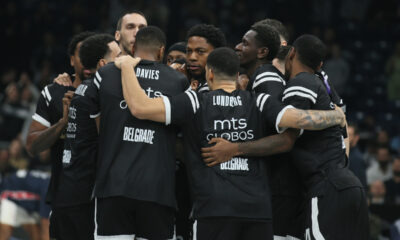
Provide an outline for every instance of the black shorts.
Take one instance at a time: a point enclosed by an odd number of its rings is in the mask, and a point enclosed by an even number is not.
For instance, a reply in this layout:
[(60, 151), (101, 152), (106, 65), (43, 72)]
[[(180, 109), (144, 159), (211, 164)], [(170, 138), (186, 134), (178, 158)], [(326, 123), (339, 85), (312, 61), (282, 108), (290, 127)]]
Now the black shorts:
[(302, 209), (301, 207), (303, 200), (300, 195), (299, 197), (293, 196), (273, 195), (272, 198), (273, 223), (273, 231), (275, 239), (285, 239), (289, 237), (301, 238), (304, 230), (297, 223), (296, 219), (298, 219)]
[(323, 196), (313, 198), (308, 200), (308, 203), (305, 208), (304, 215), (302, 219), (305, 224), (304, 238), (312, 240), (324, 239), (331, 240), (344, 240), (348, 239), (355, 240), (362, 240), (369, 239), (369, 220), (366, 195), (362, 187), (352, 187), (339, 191), (332, 185), (328, 183), (326, 186)]
[(175, 209), (151, 202), (135, 200), (130, 198), (122, 197), (110, 197), (106, 198), (96, 198), (96, 220), (97, 228), (95, 234), (103, 239), (107, 239), (108, 236), (111, 239), (125, 239), (142, 238), (150, 240), (162, 240), (174, 238), (174, 217)]
[(50, 238), (60, 240), (69, 240), (73, 239), (80, 240), (87, 240), (94, 239), (94, 202), (80, 205), (70, 207), (56, 208), (52, 210), (50, 217), (50, 224), (49, 228), (50, 234)]
[(272, 221), (263, 221), (242, 219), (220, 218), (204, 218), (196, 220), (193, 226), (193, 240), (259, 240), (273, 240), (272, 225)]

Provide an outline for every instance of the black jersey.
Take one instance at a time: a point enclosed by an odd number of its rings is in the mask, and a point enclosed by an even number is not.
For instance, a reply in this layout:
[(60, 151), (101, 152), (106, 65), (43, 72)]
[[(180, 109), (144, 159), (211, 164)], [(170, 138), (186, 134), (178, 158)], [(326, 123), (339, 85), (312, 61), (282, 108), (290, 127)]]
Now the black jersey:
[[(122, 92), (121, 71), (112, 63), (100, 69), (96, 75), (94, 82), (99, 89), (100, 122), (98, 164), (96, 175), (95, 196), (100, 197), (123, 196), (138, 200), (154, 202), (171, 207), (176, 207), (174, 180), (175, 172), (175, 155), (174, 151), (177, 132), (174, 127), (166, 127), (160, 123), (137, 119), (130, 112)], [(189, 86), (186, 77), (182, 74), (163, 64), (157, 62), (142, 60), (136, 68), (136, 75), (142, 88), (149, 97), (174, 96), (187, 90)]]
[(282, 74), (276, 67), (271, 64), (264, 64), (256, 69), (255, 73), (251, 77), (247, 86), (247, 91), (254, 91), (255, 93), (259, 93), (263, 92), (273, 96), (281, 97), (283, 91), (285, 87), (286, 83)]
[(265, 161), (259, 158), (236, 157), (227, 162), (211, 167), (206, 166), (202, 159), (200, 149), (202, 147), (208, 146), (208, 141), (215, 137), (221, 137), (233, 142), (254, 140), (270, 134), (267, 126), (277, 126), (285, 108), (279, 102), (273, 103), (269, 94), (261, 94), (255, 97), (247, 91), (235, 90), (231, 94), (221, 89), (205, 93), (197, 93), (193, 91), (188, 91), (178, 96), (169, 99), (164, 97), (164, 101), (166, 112), (166, 122), (183, 126), (185, 156), (186, 164), (194, 198), (193, 213), (194, 218), (215, 217), (234, 217), (260, 219), (271, 219), (270, 195), (265, 165)]
[(98, 142), (98, 135), (95, 120), (100, 109), (95, 108), (98, 97), (98, 91), (92, 80), (85, 80), (82, 84), (78, 86), (72, 99), (69, 109), (68, 123), (65, 136), (63, 155), (62, 162), (63, 168), (61, 172), (59, 187), (56, 195), (57, 197), (59, 206), (72, 206), (91, 202), (91, 197), (94, 185)]
[[(74, 90), (70, 87), (66, 87), (56, 84), (51, 84), (44, 87), (42, 91), (37, 104), (36, 113), (31, 117), (36, 121), (47, 127), (50, 127), (58, 122), (62, 118), (63, 110), (63, 106), (62, 99), (65, 93), (69, 90)], [(58, 140), (51, 146), (51, 159), (52, 163), (51, 172), (52, 173), (49, 186), (48, 192), (46, 197), (46, 201), (51, 203), (52, 206), (57, 206), (57, 200), (54, 195), (58, 187), (59, 181), (60, 172), (62, 167), (62, 155), (65, 135), (63, 133)]]
[[(272, 195), (297, 196), (301, 193), (301, 181), (299, 181), (300, 176), (298, 171), (293, 164), (291, 160), (291, 153), (283, 153), (270, 156), (267, 157), (268, 161), (268, 174), (270, 181)], [(250, 81), (247, 90), (253, 91), (257, 94), (261, 93), (265, 93), (275, 97), (281, 100), (284, 89), (285, 89), (286, 83), (282, 74), (276, 67), (271, 64), (264, 64), (257, 68)]]
[[(334, 126), (332, 127), (318, 131), (302, 131), (302, 135), (296, 142), (292, 152), (294, 160), (294, 164), (296, 165), (305, 181), (306, 186), (310, 187), (314, 183), (319, 180), (320, 173), (336, 168), (344, 167), (346, 164), (344, 139), (342, 131), (340, 126)], [(301, 109), (328, 110), (334, 109), (334, 105), (323, 82), (314, 74), (304, 72), (299, 74), (289, 81), (282, 99), (285, 104), (290, 104)]]

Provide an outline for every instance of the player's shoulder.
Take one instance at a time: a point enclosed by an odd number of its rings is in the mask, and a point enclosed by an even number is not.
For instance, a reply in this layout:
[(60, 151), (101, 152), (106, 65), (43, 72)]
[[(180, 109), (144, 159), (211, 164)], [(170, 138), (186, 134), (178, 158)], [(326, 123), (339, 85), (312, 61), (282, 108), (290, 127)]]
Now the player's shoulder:
[(75, 90), (71, 87), (68, 87), (60, 85), (56, 83), (52, 83), (47, 85), (42, 89), (41, 93), (45, 99), (49, 102), (51, 102), (54, 98), (58, 99), (63, 97), (65, 92), (66, 92), (69, 90)]
[(185, 75), (182, 73), (178, 71), (163, 63), (156, 63), (157, 68), (159, 68), (159, 69), (167, 74), (168, 74), (169, 77), (171, 77), (171, 79), (176, 79), (182, 81), (180, 80), (185, 80), (187, 79)]
[(273, 77), (278, 78), (283, 80), (284, 76), (283, 75), (276, 67), (271, 64), (264, 64), (258, 67), (253, 75), (253, 78), (256, 80), (267, 77)]
[(77, 96), (84, 96), (91, 92), (96, 91), (94, 83), (94, 78), (90, 78), (92, 79), (87, 79), (85, 80), (76, 88), (74, 98)]
[(294, 86), (298, 86), (316, 90), (318, 88), (321, 86), (321, 81), (318, 76), (314, 75), (316, 74), (303, 72), (301, 73), (300, 73), (293, 78), (288, 81), (287, 88)]
[[(106, 77), (110, 75), (117, 74), (119, 73), (120, 75), (120, 70), (115, 66), (114, 62), (110, 62), (99, 69), (98, 70), (96, 74), (95, 73), (95, 78), (100, 78)], [(102, 79), (98, 79), (100, 80)]]

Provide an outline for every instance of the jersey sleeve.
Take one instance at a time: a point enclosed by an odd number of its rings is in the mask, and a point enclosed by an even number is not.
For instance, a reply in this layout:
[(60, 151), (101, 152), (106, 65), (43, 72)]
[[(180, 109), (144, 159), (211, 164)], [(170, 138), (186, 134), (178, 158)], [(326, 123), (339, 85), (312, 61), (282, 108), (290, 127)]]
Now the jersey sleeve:
[(286, 83), (285, 82), (279, 74), (272, 72), (266, 71), (268, 72), (263, 72), (257, 73), (253, 76), (253, 80), (252, 89), (256, 94), (259, 93), (264, 93), (268, 94), (272, 96), (279, 96), (283, 91)]
[(292, 79), (289, 83), (286, 89), (284, 90), (282, 100), (286, 105), (291, 105), (297, 108), (306, 110), (311, 108), (316, 103), (318, 96), (317, 92), (318, 92), (316, 85), (311, 84), (305, 79)]
[(198, 96), (199, 95), (195, 92), (191, 90), (172, 97), (167, 97), (163, 96), (163, 100), (165, 108), (165, 112), (166, 116), (165, 115), (166, 122), (165, 120), (166, 125), (172, 124), (183, 125), (191, 120), (195, 115), (199, 111), (200, 107)]
[(85, 95), (87, 99), (88, 104), (88, 108), (90, 116), (90, 118), (95, 118), (99, 116), (100, 116), (99, 94), (99, 90), (94, 83), (88, 84), (87, 89)]
[(101, 74), (101, 70), (97, 71), (94, 77), (93, 83), (88, 85), (87, 94), (89, 101), (89, 106), (90, 118), (96, 118), (101, 115), (100, 114), (100, 110), (99, 91), (101, 86), (102, 78)]
[(256, 96), (256, 105), (258, 110), (266, 121), (266, 124), (270, 124), (270, 125), (274, 126), (277, 132), (280, 133), (284, 132), (287, 128), (281, 128), (280, 129), (279, 124), (286, 110), (290, 108), (295, 108), (291, 105), (285, 105), (277, 99), (268, 94), (262, 93), (257, 95)]
[(49, 127), (51, 126), (50, 119), (50, 102), (52, 98), (49, 89), (47, 85), (41, 92), (41, 94), (38, 101), (35, 114), (32, 117), (32, 119), (40, 123), (44, 126)]

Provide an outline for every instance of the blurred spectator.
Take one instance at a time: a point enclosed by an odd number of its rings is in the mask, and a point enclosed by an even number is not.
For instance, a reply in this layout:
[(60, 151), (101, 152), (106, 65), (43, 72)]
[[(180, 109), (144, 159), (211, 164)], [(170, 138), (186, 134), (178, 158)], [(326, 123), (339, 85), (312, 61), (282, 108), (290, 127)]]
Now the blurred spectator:
[(27, 108), (23, 107), (20, 102), (20, 95), (18, 87), (16, 83), (12, 82), (7, 87), (5, 93), (5, 98), (3, 103), (0, 107), (0, 140), (6, 141), (10, 141), (16, 137), (19, 133), (25, 120), (31, 116)]
[(398, 220), (394, 222), (392, 226), (390, 232), (391, 230), (391, 238), (389, 239), (394, 240), (400, 240), (400, 220)]
[(392, 164), (391, 162), (392, 158), (390, 154), (389, 148), (385, 146), (378, 147), (376, 159), (377, 161), (371, 163), (371, 166), (368, 168), (367, 173), (367, 183), (370, 184), (378, 180), (383, 181), (389, 180), (392, 176)]
[(388, 97), (391, 101), (392, 100), (400, 99), (400, 42), (397, 42), (394, 53), (389, 59), (387, 63), (386, 62), (386, 67), (385, 71), (388, 79), (387, 85)]
[(333, 44), (331, 48), (331, 58), (326, 61), (324, 65), (324, 69), (329, 77), (330, 82), (331, 82), (338, 93), (339, 95), (343, 95), (345, 93), (346, 87), (348, 83), (347, 82), (349, 77), (350, 69), (348, 62), (342, 57), (341, 53), (341, 49), (339, 45), (337, 44)]
[(396, 157), (395, 158), (392, 165), (393, 173), (393, 178), (386, 181), (385, 180), (386, 194), (386, 198), (389, 203), (392, 203), (400, 205), (400, 155)]
[(349, 167), (352, 172), (359, 178), (364, 187), (367, 187), (366, 174), (366, 164), (362, 154), (357, 145), (360, 138), (357, 126), (353, 124), (349, 124), (348, 127), (348, 133), (350, 145), (349, 163)]
[(376, 141), (379, 147), (380, 146), (389, 146), (389, 141), (390, 141), (388, 133), (386, 130), (379, 130), (377, 134), (377, 141)]
[(370, 194), (370, 203), (373, 204), (384, 204), (385, 202), (386, 189), (384, 184), (383, 181), (379, 180), (376, 180), (370, 184), (369, 192)]

